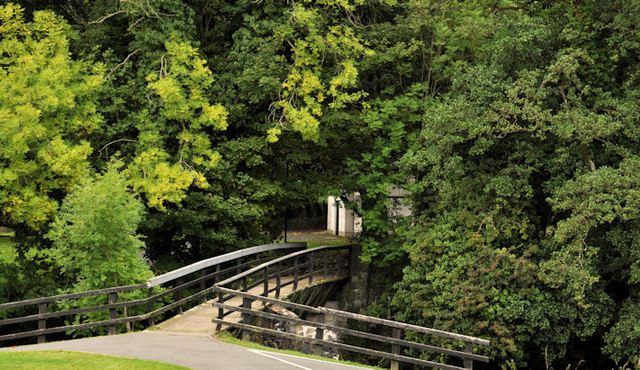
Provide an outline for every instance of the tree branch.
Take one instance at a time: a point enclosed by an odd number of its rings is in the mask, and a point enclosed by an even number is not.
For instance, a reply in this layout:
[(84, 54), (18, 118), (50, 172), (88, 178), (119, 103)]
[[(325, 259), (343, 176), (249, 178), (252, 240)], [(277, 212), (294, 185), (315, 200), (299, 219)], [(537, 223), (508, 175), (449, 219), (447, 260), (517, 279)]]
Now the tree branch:
[(107, 14), (93, 21), (86, 23), (86, 25), (97, 24), (101, 24), (106, 20), (110, 18), (119, 14), (125, 13), (125, 11), (123, 10), (119, 10), (112, 13)]
[(141, 17), (139, 18), (131, 24), (129, 26), (127, 29), (127, 32), (131, 32), (132, 29), (140, 22), (145, 18), (143, 17)]
[(105, 77), (105, 79), (108, 79), (113, 72), (118, 68), (125, 64), (128, 60), (131, 57), (141, 50), (141, 49), (138, 48), (128, 55), (122, 62), (117, 65), (112, 69), (110, 71)]
[(79, 15), (75, 8), (69, 4), (70, 5), (63, 5), (62, 8), (78, 23), (85, 26), (87, 25), (87, 21)]
[(494, 8), (491, 14), (494, 15), (498, 13), (503, 11), (516, 10), (521, 10), (527, 8), (528, 8), (529, 4), (520, 4), (522, 5), (514, 6), (510, 6), (499, 8), (498, 7)]
[(581, 154), (585, 163), (587, 164), (592, 172), (595, 172), (596, 168), (594, 163), (590, 157), (588, 152), (588, 148), (587, 144), (582, 144), (581, 149)]
[[(113, 144), (120, 142), (130, 142), (139, 143), (139, 141), (137, 140), (122, 138), (110, 142), (103, 146), (99, 151), (99, 153), (101, 153), (107, 149), (107, 147)], [(108, 156), (108, 153), (107, 154)]]

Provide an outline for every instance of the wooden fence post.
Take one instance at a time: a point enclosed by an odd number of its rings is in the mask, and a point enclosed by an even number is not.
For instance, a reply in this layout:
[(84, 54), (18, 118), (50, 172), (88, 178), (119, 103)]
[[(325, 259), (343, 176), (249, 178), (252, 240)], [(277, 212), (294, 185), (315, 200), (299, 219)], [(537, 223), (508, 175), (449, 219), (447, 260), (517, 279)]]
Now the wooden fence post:
[[(115, 292), (111, 292), (113, 293), (109, 293), (109, 304), (112, 305), (116, 303), (117, 301), (117, 293)], [(109, 308), (109, 320), (114, 320), (118, 317), (117, 316), (116, 308)], [(115, 335), (116, 333), (116, 325), (109, 325), (108, 328), (108, 335)]]
[[(132, 324), (134, 324), (130, 321), (129, 321), (125, 323), (126, 330), (127, 332), (131, 332), (132, 330)], [(128, 308), (129, 307), (125, 306), (123, 308), (123, 317), (126, 318), (128, 317)]]
[[(205, 291), (206, 287), (206, 279), (204, 279), (205, 275), (206, 277), (206, 268), (203, 268), (201, 271), (201, 278), (203, 278), (203, 279), (200, 283), (200, 289), (201, 291)], [(206, 291), (203, 295), (202, 300), (203, 298), (203, 303), (206, 303), (207, 299), (206, 295)]]
[(277, 263), (276, 282), (276, 286), (275, 297), (278, 299), (280, 295), (281, 283), (281, 266), (280, 262)]
[(313, 281), (314, 265), (314, 258), (313, 258), (315, 253), (314, 252), (310, 252), (309, 255), (309, 285), (311, 285)]
[[(147, 311), (146, 313), (148, 314), (153, 311), (153, 301), (152, 297), (153, 293), (153, 287), (149, 287), (148, 290), (147, 307)], [(151, 327), (155, 326), (154, 325), (154, 321), (153, 317), (149, 317), (148, 320), (148, 325)]]
[(347, 272), (347, 276), (350, 276), (351, 274), (351, 269), (353, 261), (352, 258), (354, 257), (353, 254), (354, 245), (350, 245), (348, 250), (347, 265), (346, 264)]
[[(324, 328), (320, 327), (316, 327), (315, 339), (322, 340), (324, 339)], [(323, 354), (323, 347), (325, 347), (321, 344), (319, 344), (315, 346), (314, 350), (314, 354), (318, 356), (322, 356)], [(322, 314), (322, 323), (325, 324), (325, 320), (326, 318), (325, 314)]]
[[(401, 329), (397, 328), (393, 328), (392, 335), (392, 337), (397, 339), (401, 339)], [(395, 354), (399, 356), (401, 347), (397, 344), (393, 344), (392, 347), (392, 354)], [(390, 369), (393, 370), (399, 370), (399, 365), (400, 365), (399, 361), (395, 360), (392, 360)]]
[(294, 293), (297, 289), (298, 282), (299, 268), (299, 263), (298, 256), (295, 256), (294, 261), (294, 268), (293, 287), (293, 288)]
[[(469, 359), (464, 359), (464, 361), (463, 365), (465, 369), (473, 370), (473, 360)], [(469, 342), (465, 342), (465, 345), (464, 352), (469, 353), (473, 353), (473, 343)]]
[[(268, 266), (265, 266), (264, 271), (264, 283), (263, 281), (264, 287), (263, 296), (267, 297), (269, 292), (268, 285), (268, 281), (269, 277), (268, 272)], [(263, 306), (265, 303), (266, 302), (263, 302)]]
[(339, 266), (340, 262), (339, 258), (340, 252), (339, 250), (334, 250), (336, 251), (331, 251), (330, 255), (329, 264), (330, 262), (329, 270), (331, 275), (334, 276), (338, 277), (340, 276), (339, 271), (340, 270)]
[[(180, 301), (182, 298), (182, 293), (181, 289), (179, 289), (176, 294), (177, 294), (177, 301)], [(182, 278), (177, 278), (176, 281), (176, 286), (180, 286), (182, 281)], [(179, 309), (179, 314), (182, 315), (183, 313), (182, 303), (181, 305), (180, 303), (178, 307)]]
[[(252, 325), (252, 315), (248, 313), (242, 313), (242, 320), (243, 324), (250, 325)], [(243, 305), (242, 303), (243, 308), (248, 309), (249, 309), (250, 311), (253, 300), (249, 298), (243, 298)], [(251, 331), (247, 330), (242, 330), (242, 340), (245, 341), (251, 341)]]
[(328, 276), (328, 250), (325, 250), (323, 253), (323, 272), (324, 280), (327, 280)]
[(217, 284), (220, 282), (220, 278), (221, 264), (217, 264), (216, 267), (215, 276), (214, 280), (216, 285)]
[[(219, 307), (218, 310), (218, 319), (223, 320), (224, 320), (224, 309), (221, 307)], [(217, 294), (219, 303), (224, 303), (224, 294), (222, 291), (218, 291)], [(219, 322), (216, 326), (216, 331), (220, 332), (219, 331), (221, 330), (222, 326)]]
[(261, 253), (256, 253), (255, 256), (254, 264), (257, 266), (258, 265), (261, 258)]
[[(40, 304), (39, 305), (39, 309), (38, 313), (42, 315), (42, 314), (46, 314), (47, 308), (47, 303), (42, 303)], [(38, 320), (38, 329), (46, 329), (46, 318), (44, 318)], [(46, 336), (44, 335), (41, 335), (37, 336), (37, 342), (38, 344), (47, 342), (46, 341)]]

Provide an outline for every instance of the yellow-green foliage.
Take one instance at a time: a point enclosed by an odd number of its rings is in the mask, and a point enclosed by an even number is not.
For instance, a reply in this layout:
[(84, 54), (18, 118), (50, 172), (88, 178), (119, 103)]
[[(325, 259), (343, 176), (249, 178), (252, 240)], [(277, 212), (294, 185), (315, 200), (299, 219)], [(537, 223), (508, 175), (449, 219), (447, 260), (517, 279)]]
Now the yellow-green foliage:
[[(367, 47), (362, 39), (349, 27), (342, 24), (332, 24), (332, 20), (324, 10), (351, 11), (362, 1), (341, 0), (327, 1), (308, 2), (307, 6), (296, 4), (291, 9), (291, 24), (302, 34), (291, 42), (293, 50), (293, 63), (289, 74), (282, 84), (281, 99), (274, 104), (282, 113), (279, 125), (286, 121), (293, 130), (299, 132), (304, 139), (317, 141), (319, 133), (319, 118), (329, 110), (345, 109), (346, 104), (355, 103), (365, 97), (366, 93), (360, 90), (349, 91), (357, 87), (358, 73), (354, 60), (364, 55), (372, 55), (373, 51)], [(268, 131), (267, 139), (271, 142), (277, 142), (280, 128), (277, 127)], [(332, 65), (324, 61), (329, 60), (336, 63)]]
[(90, 144), (82, 138), (100, 126), (102, 119), (97, 112), (93, 96), (102, 83), (102, 68), (100, 64), (91, 65), (70, 59), (67, 36), (69, 28), (62, 18), (49, 11), (34, 12), (33, 22), (25, 22), (22, 7), (10, 4), (0, 7), (0, 206), (4, 215), (9, 217), (13, 222), (23, 222), (38, 230), (56, 211), (58, 203), (47, 195), (56, 190), (67, 191), (89, 172), (87, 157), (92, 151)]
[(163, 56), (160, 73), (152, 73), (146, 76), (149, 88), (160, 99), (157, 103), (161, 115), (167, 119), (167, 125), (175, 125), (180, 127), (177, 137), (179, 143), (178, 156), (173, 162), (169, 154), (157, 145), (161, 137), (160, 129), (145, 116), (141, 117), (140, 130), (141, 149), (128, 170), (130, 177), (130, 184), (137, 192), (146, 194), (148, 206), (163, 210), (165, 202), (179, 203), (185, 196), (187, 187), (194, 185), (203, 188), (209, 186), (203, 172), (214, 168), (221, 157), (219, 153), (212, 148), (212, 142), (207, 130), (223, 131), (227, 128), (227, 111), (222, 105), (208, 103), (208, 90), (214, 80), (205, 60), (200, 58), (196, 49), (187, 42), (172, 40), (165, 43), (167, 53)]
[[(147, 194), (147, 203), (150, 207), (163, 208), (163, 202), (167, 201), (177, 203), (184, 197), (184, 190), (197, 180), (198, 176), (197, 172), (183, 168), (181, 164), (176, 163), (172, 164), (168, 162), (169, 154), (158, 148), (149, 148), (138, 155), (130, 166), (129, 171), (131, 175), (131, 183), (136, 191), (143, 192)], [(142, 176), (137, 176), (140, 171)], [(204, 182), (203, 178), (200, 182)]]
[(167, 51), (166, 58), (159, 75), (154, 73), (148, 75), (149, 87), (160, 96), (162, 103), (161, 113), (169, 119), (188, 122), (191, 129), (198, 130), (205, 126), (210, 126), (217, 130), (224, 130), (227, 126), (227, 111), (219, 104), (211, 105), (206, 97), (206, 91), (214, 81), (210, 70), (206, 65), (206, 61), (200, 58), (196, 49), (186, 42), (172, 40), (165, 43)]

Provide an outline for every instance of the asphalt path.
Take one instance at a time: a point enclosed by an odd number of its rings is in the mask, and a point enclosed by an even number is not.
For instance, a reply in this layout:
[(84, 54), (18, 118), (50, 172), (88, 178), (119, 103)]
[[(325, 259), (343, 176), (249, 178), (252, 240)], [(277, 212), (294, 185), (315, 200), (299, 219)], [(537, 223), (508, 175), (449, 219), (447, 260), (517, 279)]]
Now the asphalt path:
[(255, 369), (272, 370), (319, 369), (335, 370), (364, 369), (358, 367), (274, 352), (254, 349), (223, 342), (206, 335), (195, 335), (168, 333), (149, 331), (135, 333), (98, 337), (4, 348), (0, 348), (0, 351), (59, 350), (86, 352), (165, 362), (196, 369), (220, 369), (246, 370)]

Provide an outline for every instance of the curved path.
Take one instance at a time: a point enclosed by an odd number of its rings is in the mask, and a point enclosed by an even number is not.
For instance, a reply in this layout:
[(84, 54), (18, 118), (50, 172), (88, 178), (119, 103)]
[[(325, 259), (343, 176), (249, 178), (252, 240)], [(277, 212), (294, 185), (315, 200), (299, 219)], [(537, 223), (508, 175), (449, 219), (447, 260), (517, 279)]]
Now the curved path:
[[(142, 332), (71, 340), (6, 348), (0, 348), (0, 351), (63, 350), (96, 353), (148, 360), (158, 361), (180, 365), (195, 369), (248, 370), (252, 369), (277, 370), (314, 369), (343, 370), (364, 368), (269, 351), (252, 349), (220, 341), (211, 336), (216, 331), (211, 319), (217, 315), (217, 309), (212, 306), (213, 299), (159, 324), (152, 328)], [(317, 277), (313, 284), (309, 284), (308, 279), (300, 280), (297, 291), (313, 285), (339, 279), (334, 276)], [(286, 296), (293, 293), (292, 284), (282, 288), (281, 295)], [(237, 312), (228, 316), (227, 320), (240, 321), (241, 317)], [(232, 305), (239, 306), (242, 300), (237, 297), (225, 303)], [(262, 287), (257, 287), (249, 292), (260, 295)], [(270, 296), (275, 296), (273, 291)]]
[[(364, 369), (359, 367), (275, 352), (253, 349), (220, 341), (211, 336), (215, 330), (212, 318), (217, 316), (218, 309), (211, 306), (214, 300), (210, 300), (142, 332), (71, 340), (13, 347), (0, 348), (0, 351), (63, 350), (94, 353), (165, 362), (195, 369), (231, 369), (235, 370), (256, 369), (268, 370), (317, 369), (339, 370), (344, 369)], [(311, 284), (308, 279), (298, 280), (297, 291), (320, 283), (337, 280), (344, 277), (318, 275)], [(292, 284), (281, 288), (280, 296), (287, 296), (294, 292)], [(234, 306), (241, 306), (242, 300), (238, 296), (224, 303)], [(225, 318), (231, 321), (241, 321), (240, 313), (235, 312)], [(259, 286), (248, 292), (255, 294), (261, 294), (263, 287)], [(269, 286), (275, 286), (275, 280), (269, 282)], [(269, 296), (274, 297), (276, 292), (271, 292)]]
[[(178, 315), (157, 324), (152, 330), (156, 330), (169, 333), (182, 334), (200, 334), (213, 335), (216, 329), (216, 325), (212, 323), (212, 318), (217, 317), (219, 310), (211, 305), (217, 299), (212, 299)], [(292, 284), (283, 286), (280, 292), (280, 297), (286, 297), (297, 291), (300, 291), (312, 286), (332, 281), (341, 280), (340, 276), (325, 276), (319, 275), (311, 284), (307, 279), (303, 279), (298, 282), (297, 288), (295, 291)], [(242, 297), (234, 297), (224, 303), (225, 304), (238, 307), (242, 305)], [(238, 312), (233, 312), (224, 319), (230, 321), (241, 322), (241, 314)], [(259, 295), (264, 291), (262, 285), (247, 291), (252, 294)], [(269, 282), (269, 286), (275, 286), (276, 282), (274, 279)], [(268, 297), (276, 298), (275, 292), (271, 292)], [(283, 282), (290, 279), (290, 277), (283, 277)], [(223, 325), (223, 330), (227, 328)]]
[(156, 332), (152, 330), (142, 332), (118, 335), (88, 338), (23, 346), (7, 348), (0, 348), (0, 352), (5, 351), (52, 350), (63, 350), (96, 353), (148, 360), (158, 361), (180, 365), (195, 369), (248, 370), (252, 369), (275, 370), (315, 369), (339, 370), (364, 369), (358, 367), (274, 352), (253, 349), (220, 341), (205, 335), (193, 335)]

